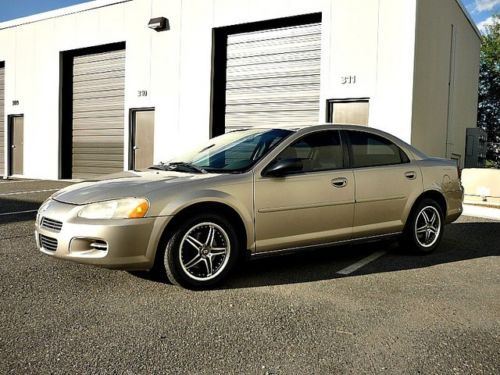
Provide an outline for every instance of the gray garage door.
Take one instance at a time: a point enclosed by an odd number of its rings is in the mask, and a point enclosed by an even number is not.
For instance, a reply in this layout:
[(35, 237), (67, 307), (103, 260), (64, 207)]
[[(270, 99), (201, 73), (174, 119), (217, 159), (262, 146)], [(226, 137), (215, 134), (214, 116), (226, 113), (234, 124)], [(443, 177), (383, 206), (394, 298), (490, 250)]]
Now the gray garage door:
[(292, 127), (317, 123), (319, 118), (320, 65), (321, 45), (321, 23), (310, 24), (234, 34), (228, 35), (227, 46), (226, 98), (226, 113), (225, 122), (227, 131), (243, 126), (285, 126)]
[(73, 95), (72, 172), (73, 178), (90, 178), (104, 174), (122, 171), (124, 166), (124, 87), (125, 65), (125, 50), (91, 54), (75, 57), (73, 68)]
[(0, 64), (0, 176), (4, 175), (5, 169), (5, 144), (4, 146), (5, 138), (5, 132), (4, 113), (5, 115), (4, 108), (4, 95), (5, 89), (4, 91), (5, 84), (4, 86), (5, 80), (5, 68)]

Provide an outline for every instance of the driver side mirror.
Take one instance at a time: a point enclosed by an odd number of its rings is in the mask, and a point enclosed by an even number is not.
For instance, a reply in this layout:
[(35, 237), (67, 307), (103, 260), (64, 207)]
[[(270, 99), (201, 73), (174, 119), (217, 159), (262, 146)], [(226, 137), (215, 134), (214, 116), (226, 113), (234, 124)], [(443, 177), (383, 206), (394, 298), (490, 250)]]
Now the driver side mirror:
[(291, 174), (301, 172), (303, 169), (303, 164), (302, 159), (296, 158), (291, 158), (287, 159), (284, 159), (276, 161), (272, 163), (263, 171), (262, 175), (268, 177), (282, 177)]

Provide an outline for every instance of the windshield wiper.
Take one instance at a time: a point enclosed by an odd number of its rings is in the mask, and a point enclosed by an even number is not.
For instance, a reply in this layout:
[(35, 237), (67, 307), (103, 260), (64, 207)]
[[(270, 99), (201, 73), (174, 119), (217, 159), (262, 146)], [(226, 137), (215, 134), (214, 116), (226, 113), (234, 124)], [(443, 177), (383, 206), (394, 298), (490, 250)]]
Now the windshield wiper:
[(166, 164), (162, 162), (160, 162), (160, 164), (149, 167), (149, 169), (160, 170), (166, 170), (164, 171), (174, 170), (184, 172), (207, 173), (207, 171), (192, 164), (184, 162), (173, 162)]

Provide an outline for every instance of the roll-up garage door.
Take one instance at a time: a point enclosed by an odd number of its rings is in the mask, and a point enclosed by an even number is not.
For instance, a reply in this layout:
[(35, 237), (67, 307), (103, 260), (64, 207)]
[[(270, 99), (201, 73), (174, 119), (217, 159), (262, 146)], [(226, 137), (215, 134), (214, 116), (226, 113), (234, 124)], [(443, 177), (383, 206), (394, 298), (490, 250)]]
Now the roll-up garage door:
[(125, 49), (114, 51), (75, 56), (73, 62), (73, 84), (72, 145), (72, 177), (85, 179), (109, 173), (122, 171), (124, 166), (124, 88), (125, 66)]
[(251, 126), (270, 126), (293, 127), (318, 123), (319, 117), (320, 68), (321, 44), (321, 22), (296, 26), (277, 28), (227, 35), (226, 100), (225, 125), (227, 130)]
[(5, 69), (1, 62), (0, 65), (0, 177), (4, 175), (5, 171), (5, 138), (4, 107), (5, 101), (4, 103), (5, 83)]

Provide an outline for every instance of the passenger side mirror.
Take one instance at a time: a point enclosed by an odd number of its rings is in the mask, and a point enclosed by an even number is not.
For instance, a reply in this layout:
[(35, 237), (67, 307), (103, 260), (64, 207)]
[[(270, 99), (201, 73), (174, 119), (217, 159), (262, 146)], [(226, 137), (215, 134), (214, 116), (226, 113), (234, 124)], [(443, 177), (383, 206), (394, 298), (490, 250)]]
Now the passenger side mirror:
[(263, 171), (262, 175), (269, 177), (282, 177), (291, 174), (303, 171), (303, 164), (302, 159), (296, 158), (290, 158), (288, 159), (284, 159), (276, 161), (272, 163)]

